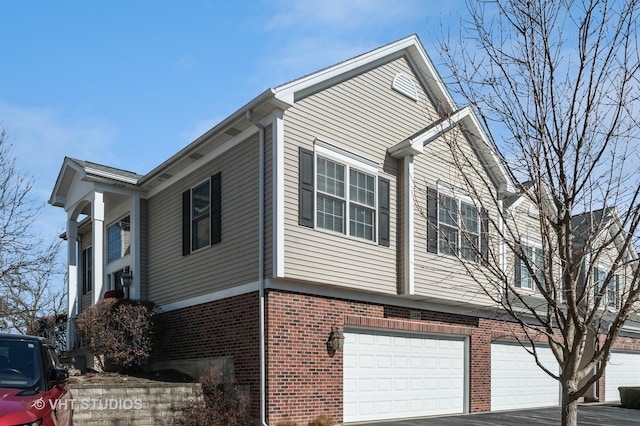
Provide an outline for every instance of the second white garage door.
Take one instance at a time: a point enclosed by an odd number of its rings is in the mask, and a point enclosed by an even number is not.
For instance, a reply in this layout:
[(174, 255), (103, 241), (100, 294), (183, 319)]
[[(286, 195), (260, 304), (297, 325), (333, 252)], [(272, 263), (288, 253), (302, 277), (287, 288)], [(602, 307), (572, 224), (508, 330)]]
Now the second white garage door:
[[(559, 382), (547, 375), (536, 363), (533, 356), (528, 353), (523, 347), (516, 343), (504, 343), (500, 342), (491, 344), (491, 410), (499, 410), (516, 409), (549, 406), (555, 406), (560, 404), (560, 387)], [(552, 371), (558, 371), (559, 367), (549, 347), (537, 346), (538, 355), (544, 365)]]
[(465, 339), (428, 337), (367, 331), (345, 331), (344, 354), (344, 422), (363, 421), (459, 413), (465, 412)]
[(605, 401), (617, 401), (620, 400), (618, 386), (640, 386), (640, 354), (628, 352), (611, 352), (610, 357), (605, 370)]

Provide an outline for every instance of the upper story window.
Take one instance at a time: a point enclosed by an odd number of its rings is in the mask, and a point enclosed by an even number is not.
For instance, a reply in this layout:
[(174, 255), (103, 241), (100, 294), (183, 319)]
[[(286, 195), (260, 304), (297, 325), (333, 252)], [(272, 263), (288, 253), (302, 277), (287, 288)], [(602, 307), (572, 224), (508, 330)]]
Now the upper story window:
[(88, 293), (92, 291), (92, 284), (93, 278), (92, 274), (93, 260), (92, 247), (88, 247), (82, 250), (81, 265), (82, 293), (84, 294)]
[[(604, 292), (601, 306), (615, 309), (619, 308), (620, 299), (619, 292), (619, 275), (613, 275)], [(594, 295), (597, 297), (600, 290), (605, 283), (608, 269), (599, 266), (593, 268)]]
[(427, 193), (428, 237), (427, 246), (429, 252), (459, 257), (464, 260), (475, 261), (488, 258), (488, 216), (485, 209), (478, 210), (470, 198), (459, 190), (440, 191), (429, 187)]
[[(515, 286), (523, 289), (534, 290), (535, 286), (535, 280), (542, 284), (544, 283), (544, 264), (542, 246), (528, 242), (523, 244), (522, 251), (527, 260), (526, 262), (522, 259), (516, 256), (516, 263), (515, 267), (516, 279)], [(533, 271), (533, 275), (527, 266), (527, 262)]]
[(109, 263), (121, 258), (130, 253), (130, 218), (127, 214), (127, 216), (112, 224), (107, 229), (108, 260)]
[(183, 242), (182, 246), (183, 256), (199, 249), (215, 244), (221, 241), (221, 174), (217, 173), (209, 178), (183, 193), (183, 216), (182, 220), (183, 230)]
[(316, 142), (315, 152), (300, 148), (300, 200), (299, 221), (300, 225), (331, 231), (371, 241), (376, 241), (381, 245), (389, 246), (389, 181), (377, 175), (377, 165), (367, 160), (321, 142)]

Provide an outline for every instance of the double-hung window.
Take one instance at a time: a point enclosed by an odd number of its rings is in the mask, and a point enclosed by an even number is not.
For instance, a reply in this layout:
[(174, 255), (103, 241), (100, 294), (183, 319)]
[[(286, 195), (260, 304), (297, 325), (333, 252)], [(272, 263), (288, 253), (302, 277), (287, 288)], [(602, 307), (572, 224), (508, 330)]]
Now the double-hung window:
[(107, 229), (108, 261), (109, 263), (119, 259), (130, 253), (130, 216), (127, 216), (110, 225)]
[(321, 142), (316, 142), (316, 152), (300, 149), (300, 206), (299, 223), (305, 226), (318, 228), (370, 241), (376, 241), (381, 245), (389, 245), (389, 181), (377, 175), (377, 164)]
[(183, 210), (182, 223), (182, 231), (183, 242), (182, 246), (183, 256), (192, 252), (217, 243), (221, 241), (221, 174), (217, 173), (206, 180), (196, 185), (183, 193), (182, 206)]
[(460, 257), (465, 260), (476, 261), (481, 257), (486, 259), (488, 247), (487, 242), (488, 236), (486, 231), (488, 227), (488, 219), (484, 210), (479, 210), (468, 196), (457, 196), (452, 193), (439, 191), (429, 188), (427, 197), (428, 229), (428, 252)]
[[(610, 281), (606, 284), (606, 288), (602, 295), (602, 302), (601, 306), (617, 309), (619, 306), (620, 299), (619, 294), (619, 276), (616, 274), (611, 277)], [(607, 269), (599, 266), (593, 268), (594, 295), (598, 297), (607, 277)]]
[[(516, 256), (516, 263), (515, 267), (516, 275), (516, 286), (524, 289), (533, 290), (535, 289), (535, 280), (537, 279), (540, 284), (544, 284), (544, 267), (543, 252), (541, 246), (525, 243), (522, 247), (522, 254), (525, 259)], [(533, 273), (531, 273), (527, 265), (532, 269)]]

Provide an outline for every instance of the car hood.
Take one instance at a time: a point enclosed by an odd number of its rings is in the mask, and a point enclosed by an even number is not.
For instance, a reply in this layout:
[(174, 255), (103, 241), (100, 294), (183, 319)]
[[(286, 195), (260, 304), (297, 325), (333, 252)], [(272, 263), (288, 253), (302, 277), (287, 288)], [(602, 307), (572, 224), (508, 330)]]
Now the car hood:
[(37, 420), (49, 408), (47, 402), (42, 398), (42, 392), (33, 392), (28, 390), (11, 388), (0, 388), (0, 424), (7, 424), (10, 420), (11, 424), (21, 424)]

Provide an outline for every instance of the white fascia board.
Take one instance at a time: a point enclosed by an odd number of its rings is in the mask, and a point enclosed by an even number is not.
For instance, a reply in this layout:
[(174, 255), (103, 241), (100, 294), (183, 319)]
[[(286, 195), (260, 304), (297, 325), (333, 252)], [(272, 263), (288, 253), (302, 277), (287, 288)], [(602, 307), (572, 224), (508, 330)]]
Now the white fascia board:
[(407, 139), (395, 145), (388, 149), (389, 154), (395, 158), (402, 158), (407, 155), (419, 155), (423, 153), (424, 145), (430, 142), (456, 125), (459, 121), (470, 113), (469, 107), (466, 107), (434, 126), (413, 138)]
[[(186, 156), (199, 145), (212, 137), (237, 121), (245, 118), (247, 110), (254, 110), (261, 106), (274, 100), (274, 89), (269, 88), (219, 123), (200, 136), (195, 140), (158, 166), (140, 179), (139, 184), (141, 186), (163, 173), (165, 169)], [(293, 104), (282, 103), (277, 99), (273, 106), (286, 109)]]
[(487, 168), (502, 185), (499, 189), (510, 193), (515, 193), (516, 189), (515, 185), (502, 162), (498, 156), (493, 145), (489, 140), (484, 130), (476, 116), (468, 105), (459, 112), (465, 112), (460, 117), (459, 121), (472, 133), (474, 140), (477, 140), (476, 147), (488, 161)]
[(408, 155), (421, 155), (423, 152), (424, 144), (419, 141), (412, 139), (407, 139), (393, 146), (388, 149), (388, 153), (393, 157), (398, 159), (403, 158)]
[(69, 157), (65, 157), (63, 164), (58, 175), (48, 203), (55, 206), (64, 206), (66, 202), (66, 197), (59, 194), (63, 180), (63, 178), (67, 171), (67, 169), (71, 169), (81, 176), (85, 173), (83, 168)]
[(125, 183), (132, 185), (136, 185), (139, 179), (134, 178), (122, 177), (124, 176), (113, 173), (110, 173), (106, 171), (87, 167), (85, 170), (87, 176), (102, 178), (107, 178), (105, 179), (113, 180)]
[(187, 167), (183, 169), (178, 173), (156, 186), (150, 189), (147, 193), (146, 198), (150, 198), (169, 187), (179, 180), (187, 176), (205, 164), (220, 156), (234, 147), (245, 141), (250, 137), (258, 133), (258, 128), (255, 126), (251, 126), (222, 145), (218, 147), (201, 158), (195, 161)]
[(301, 92), (305, 93), (312, 88), (319, 90), (330, 86), (339, 80), (375, 67), (395, 58), (406, 56), (418, 70), (421, 75), (421, 80), (435, 96), (439, 100), (443, 101), (450, 110), (455, 110), (455, 104), (452, 97), (446, 89), (443, 82), (421, 44), (416, 34), (410, 36), (373, 50), (369, 52), (277, 87), (274, 89), (275, 97), (280, 100), (289, 104), (295, 103), (296, 95)]

